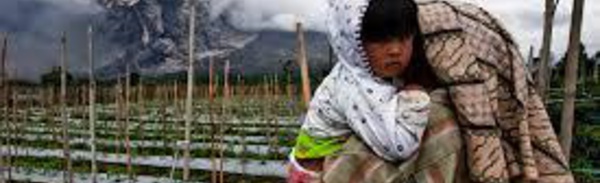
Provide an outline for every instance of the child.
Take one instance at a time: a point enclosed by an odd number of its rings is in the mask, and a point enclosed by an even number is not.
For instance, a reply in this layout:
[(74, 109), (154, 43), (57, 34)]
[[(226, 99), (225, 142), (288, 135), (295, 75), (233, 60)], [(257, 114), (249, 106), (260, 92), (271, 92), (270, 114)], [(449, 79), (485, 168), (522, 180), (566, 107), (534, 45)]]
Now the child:
[[(323, 81), (314, 95), (297, 139), (297, 143), (290, 155), (291, 169), (289, 182), (301, 182), (318, 177), (318, 171), (322, 170), (323, 159), (339, 151), (349, 135), (356, 135), (376, 154), (384, 160), (397, 163), (410, 157), (417, 151), (423, 133), (427, 124), (430, 100), (425, 90), (434, 86), (435, 82), (426, 80), (425, 75), (433, 76), (431, 68), (429, 68), (424, 54), (423, 41), (419, 26), (416, 3), (412, 0), (373, 0), (369, 2), (364, 0), (330, 0), (330, 12), (328, 21), (330, 41), (334, 48), (340, 61)], [(356, 6), (341, 6), (341, 1), (355, 1)]]

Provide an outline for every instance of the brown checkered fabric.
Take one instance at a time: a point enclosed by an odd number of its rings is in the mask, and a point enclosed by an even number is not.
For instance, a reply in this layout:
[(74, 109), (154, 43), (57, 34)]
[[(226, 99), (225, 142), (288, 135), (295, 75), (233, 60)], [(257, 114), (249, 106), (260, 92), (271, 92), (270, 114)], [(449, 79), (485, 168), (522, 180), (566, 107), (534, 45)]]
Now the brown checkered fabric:
[(524, 180), (536, 180), (540, 182), (574, 182), (543, 104), (533, 88), (531, 80), (527, 74), (517, 45), (503, 27), (485, 11), (478, 7), (466, 4), (451, 3), (444, 1), (429, 1), (420, 3), (420, 19), (426, 39), (426, 52), (436, 73), (449, 87), (450, 95), (460, 126), (467, 153), (467, 164), (472, 182), (510, 182)]

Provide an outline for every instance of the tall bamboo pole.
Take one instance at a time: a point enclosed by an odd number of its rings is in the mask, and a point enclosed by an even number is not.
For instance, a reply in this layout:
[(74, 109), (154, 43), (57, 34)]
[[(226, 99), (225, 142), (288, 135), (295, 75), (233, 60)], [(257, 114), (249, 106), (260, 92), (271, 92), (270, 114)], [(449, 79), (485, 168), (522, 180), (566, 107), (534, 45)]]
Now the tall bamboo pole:
[(228, 60), (225, 61), (224, 74), (224, 84), (223, 95), (225, 99), (229, 99), (229, 98), (231, 94), (231, 90), (229, 80), (230, 65), (230, 61)]
[[(54, 105), (49, 105), (52, 104), (56, 104), (58, 101), (59, 96), (57, 96), (59, 92), (56, 91), (57, 86), (53, 85), (52, 86), (48, 86), (49, 90), (49, 98), (48, 96), (49, 108), (50, 112), (49, 117), (50, 120), (48, 121), (49, 125), (48, 125), (50, 129), (52, 137), (52, 141), (57, 141), (55, 142), (61, 141), (60, 137), (59, 136), (59, 125), (58, 123), (59, 121), (55, 119), (58, 114), (57, 109)], [(55, 70), (51, 71), (54, 72), (54, 71)]]
[(120, 154), (122, 144), (123, 144), (122, 133), (123, 135), (123, 124), (122, 120), (123, 116), (123, 106), (122, 102), (123, 98), (122, 77), (122, 74), (119, 74), (117, 79), (116, 94), (115, 100), (116, 104), (116, 119), (115, 121), (118, 128), (116, 135), (117, 144), (118, 144), (115, 150), (115, 154)]
[(217, 129), (217, 125), (214, 121), (213, 110), (215, 92), (214, 83), (214, 62), (212, 57), (210, 57), (209, 60), (209, 107), (208, 105), (209, 111), (209, 122), (211, 125), (210, 136), (211, 134), (210, 143), (210, 149), (211, 153), (210, 157), (211, 161), (211, 183), (215, 183), (217, 182), (217, 178), (215, 153), (215, 134)]
[(542, 48), (540, 51), (540, 58), (541, 56), (540, 65), (538, 71), (536, 87), (541, 98), (545, 101), (546, 97), (549, 79), (549, 69), (551, 49), (553, 30), (553, 26), (555, 11), (559, 0), (545, 0), (544, 26), (543, 31), (543, 37)]
[[(4, 125), (5, 135), (8, 137), (10, 137), (9, 133), (8, 122), (9, 124), (8, 115), (9, 115), (8, 110), (8, 96), (10, 91), (10, 87), (8, 82), (8, 74), (6, 70), (6, 59), (8, 56), (8, 35), (3, 35), (2, 48), (2, 61), (0, 73), (2, 78), (2, 112), (3, 110), (2, 117), (2, 125)], [(0, 155), (0, 181), (5, 183), (4, 175), (4, 171), (5, 171), (4, 167), (6, 166), (9, 173), (10, 171), (10, 152), (4, 157), (4, 151)], [(7, 149), (10, 147), (10, 138), (7, 138), (6, 139), (6, 144), (4, 144), (4, 140), (1, 140), (2, 146), (6, 145)], [(7, 159), (9, 164), (5, 165), (4, 158), (8, 158)], [(10, 175), (8, 179), (10, 182)]]
[[(275, 74), (274, 77), (274, 85), (275, 89), (274, 94), (275, 97), (273, 111), (275, 114), (273, 115), (277, 115), (277, 111), (279, 111), (279, 105), (278, 105), (281, 99), (280, 98), (280, 90), (279, 79), (277, 74)], [(274, 141), (274, 151), (275, 149), (274, 157), (277, 158), (279, 157), (279, 135), (280, 131), (279, 126), (279, 119), (278, 121), (277, 117), (273, 116), (274, 123), (274, 131), (275, 136)]]
[(94, 50), (93, 34), (94, 34), (92, 26), (88, 26), (88, 60), (89, 66), (88, 70), (89, 74), (89, 88), (88, 92), (89, 96), (89, 108), (88, 106), (89, 112), (88, 116), (89, 120), (89, 132), (90, 138), (89, 142), (91, 153), (91, 163), (92, 183), (97, 183), (97, 178), (96, 145), (96, 135), (95, 131), (96, 115), (95, 103), (96, 101), (96, 83), (94, 73), (94, 67), (93, 48)]
[(132, 157), (131, 151), (130, 136), (129, 124), (130, 122), (130, 108), (131, 80), (130, 65), (129, 62), (126, 66), (126, 70), (125, 97), (125, 128), (124, 126), (125, 134), (125, 146), (126, 150), (127, 166), (127, 170), (128, 182), (132, 182), (133, 180), (133, 176), (132, 161), (131, 163)]
[(583, 16), (584, 0), (576, 0), (574, 1), (570, 33), (569, 43), (565, 73), (565, 90), (561, 123), (560, 141), (567, 160), (569, 160), (572, 141), (572, 137), (574, 121), (574, 114), (576, 94), (577, 72), (578, 68), (581, 28)]
[[(262, 83), (264, 92), (262, 94), (263, 99), (262, 104), (263, 104), (262, 111), (263, 112), (262, 116), (262, 120), (267, 126), (271, 126), (271, 107), (272, 102), (271, 98), (272, 96), (269, 75), (264, 75), (263, 77), (263, 81)], [(267, 144), (267, 151), (268, 153), (272, 153), (273, 144), (271, 143), (273, 142), (272, 137), (273, 137), (271, 129), (266, 129), (265, 132), (266, 132)]]
[(305, 45), (304, 35), (302, 25), (299, 21), (296, 25), (297, 36), (298, 46), (297, 56), (298, 62), (301, 68), (302, 83), (303, 95), (303, 99), (304, 103), (307, 108), (310, 102), (311, 94), (310, 81), (308, 63), (306, 55), (307, 55)]
[[(167, 106), (166, 102), (168, 99), (168, 92), (165, 92), (165, 88), (169, 85), (165, 86), (158, 86), (158, 93), (160, 109), (159, 110), (159, 121), (161, 125), (161, 134), (165, 134), (166, 137), (167, 135)], [(163, 148), (166, 149), (168, 144), (168, 139), (166, 138), (162, 138), (163, 142)], [(176, 150), (175, 148), (174, 151)]]
[(191, 11), (189, 19), (188, 56), (188, 64), (187, 87), (187, 93), (185, 111), (185, 137), (184, 164), (183, 181), (189, 181), (191, 156), (190, 150), (191, 140), (191, 125), (193, 118), (193, 113), (192, 109), (193, 105), (193, 97), (194, 75), (194, 55), (195, 51), (194, 48), (195, 44), (194, 40), (195, 36), (195, 21), (196, 11), (195, 4), (193, 0), (189, 0), (190, 11)]
[(8, 177), (8, 181), (12, 180), (12, 168), (13, 162), (12, 157), (14, 148), (12, 140), (16, 138), (15, 133), (16, 129), (15, 127), (15, 123), (17, 116), (17, 110), (18, 108), (16, 98), (16, 94), (18, 91), (18, 87), (16, 87), (10, 86), (9, 96), (11, 101), (10, 108), (10, 119), (7, 125), (8, 135), (8, 140), (7, 145), (8, 149), (7, 156), (7, 162), (8, 170), (7, 168)]
[[(227, 59), (225, 64), (224, 71), (224, 87), (223, 92), (224, 100), (223, 107), (224, 105), (222, 117), (224, 118), (228, 116), (228, 113), (227, 108), (230, 103), (230, 94), (229, 75), (230, 63)], [(224, 152), (225, 148), (223, 147), (224, 141), (224, 129), (220, 128), (219, 131), (219, 163), (219, 182), (222, 183), (224, 182), (223, 161), (224, 163)], [(221, 127), (225, 125), (226, 120), (222, 120), (221, 123)]]
[(69, 126), (68, 123), (68, 117), (66, 100), (67, 90), (67, 60), (68, 56), (67, 47), (67, 41), (66, 32), (63, 33), (61, 40), (62, 46), (61, 61), (61, 78), (60, 101), (62, 125), (63, 145), (63, 152), (65, 160), (66, 171), (63, 175), (64, 181), (70, 183), (74, 182), (73, 181), (72, 164), (71, 160), (68, 131)]
[[(240, 131), (241, 140), (241, 144), (242, 148), (241, 153), (241, 166), (242, 171), (241, 172), (242, 176), (244, 176), (246, 172), (246, 162), (247, 164), (246, 157), (246, 151), (247, 147), (246, 136), (246, 132), (243, 130)], [(246, 99), (245, 98), (246, 94), (244, 92), (245, 86), (244, 82), (241, 77), (241, 75), (238, 75), (237, 81), (239, 89), (235, 91), (240, 91), (238, 92), (240, 93), (236, 94), (240, 100)], [(244, 105), (241, 105), (242, 109), (245, 114), (247, 110), (248, 112), (248, 107)], [(241, 125), (239, 126), (245, 126), (245, 119), (247, 118), (240, 118)], [(243, 178), (240, 182), (244, 183), (245, 182), (246, 182)], [(237, 104), (243, 104), (243, 102), (241, 102)]]
[[(143, 82), (144, 84), (143, 76), (141, 73), (141, 69), (138, 68), (140, 73), (139, 76), (137, 84), (138, 84), (137, 89), (137, 103), (138, 123), (137, 136), (142, 139), (144, 138), (144, 128), (145, 120), (147, 120), (143, 118), (146, 110), (145, 108), (144, 97), (144, 89)], [(137, 153), (143, 154), (143, 148), (139, 148), (138, 150), (139, 152)]]
[[(2, 133), (8, 137), (8, 130), (7, 126), (8, 122), (8, 95), (9, 89), (7, 81), (6, 65), (6, 61), (8, 48), (8, 36), (3, 34), (3, 42), (1, 59), (0, 70), (0, 80), (2, 88), (2, 96), (1, 94), (2, 100), (2, 124), (5, 131)], [(4, 183), (6, 181), (4, 177), (5, 173), (5, 164), (4, 160), (5, 156), (3, 150), (0, 154), (0, 182)], [(0, 147), (8, 147), (9, 142), (5, 144), (5, 139), (0, 140)], [(10, 138), (6, 138), (7, 141)]]

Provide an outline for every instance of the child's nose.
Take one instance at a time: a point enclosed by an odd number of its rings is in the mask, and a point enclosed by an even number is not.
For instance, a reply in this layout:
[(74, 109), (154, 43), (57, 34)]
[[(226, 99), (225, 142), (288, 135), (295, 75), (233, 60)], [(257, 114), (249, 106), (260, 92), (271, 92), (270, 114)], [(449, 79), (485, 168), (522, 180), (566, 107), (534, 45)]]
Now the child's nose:
[(394, 42), (393, 44), (392, 42), (388, 49), (388, 54), (393, 56), (397, 56), (401, 55), (403, 50), (402, 46), (403, 45), (398, 42)]

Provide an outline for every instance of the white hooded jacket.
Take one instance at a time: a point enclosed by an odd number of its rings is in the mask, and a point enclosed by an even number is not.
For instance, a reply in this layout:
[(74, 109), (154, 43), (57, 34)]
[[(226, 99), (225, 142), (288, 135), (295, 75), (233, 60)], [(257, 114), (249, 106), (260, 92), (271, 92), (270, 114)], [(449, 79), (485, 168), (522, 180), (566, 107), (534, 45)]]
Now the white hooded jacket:
[(383, 80), (373, 75), (369, 67), (364, 50), (359, 39), (362, 18), (367, 8), (369, 0), (329, 0), (327, 23), (330, 41), (340, 61), (338, 63), (317, 89), (311, 102), (302, 128), (311, 136), (317, 138), (335, 137), (354, 134), (361, 138), (377, 155), (389, 161), (397, 162), (408, 158), (417, 150), (428, 120), (430, 98), (423, 92), (399, 92), (399, 86)]

